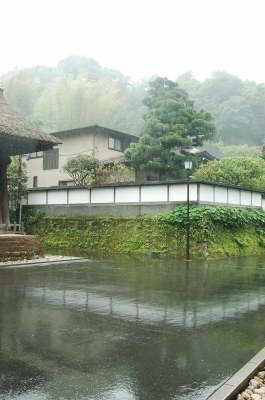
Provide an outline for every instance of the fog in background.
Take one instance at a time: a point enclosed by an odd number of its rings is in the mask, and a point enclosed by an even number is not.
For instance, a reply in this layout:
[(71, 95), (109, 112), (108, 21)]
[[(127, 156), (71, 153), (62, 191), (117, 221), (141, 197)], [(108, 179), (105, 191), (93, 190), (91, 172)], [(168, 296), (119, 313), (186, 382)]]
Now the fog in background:
[(0, 75), (16, 68), (21, 68), (39, 64), (55, 66), (59, 60), (73, 54), (94, 58), (104, 67), (117, 69), (136, 80), (156, 74), (175, 80), (182, 73), (192, 70), (198, 81), (210, 76), (213, 71), (224, 70), (245, 80), (252, 80), (258, 83), (265, 82), (265, 66), (263, 51), (265, 3), (259, 0), (221, 0), (166, 0), (162, 1), (146, 0), (77, 0), (73, 1), (49, 0), (10, 0), (1, 6), (1, 54)]

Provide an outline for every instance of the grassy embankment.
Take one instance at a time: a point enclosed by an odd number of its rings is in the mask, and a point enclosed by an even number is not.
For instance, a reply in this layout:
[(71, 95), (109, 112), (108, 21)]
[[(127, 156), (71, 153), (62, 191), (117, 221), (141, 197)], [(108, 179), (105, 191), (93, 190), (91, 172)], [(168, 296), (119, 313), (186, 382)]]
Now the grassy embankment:
[[(35, 217), (25, 216), (25, 225), (28, 233), (40, 235), (41, 241), (44, 247), (77, 248), (91, 251), (119, 253), (144, 253), (148, 251), (155, 253), (168, 254), (185, 258), (186, 244), (186, 207), (178, 206), (171, 212), (154, 216), (124, 217), (92, 217), (88, 218), (82, 217), (41, 217), (39, 212)], [(265, 253), (265, 210), (242, 209), (230, 207), (207, 206), (198, 208), (190, 207), (190, 252), (191, 258), (215, 258)]]

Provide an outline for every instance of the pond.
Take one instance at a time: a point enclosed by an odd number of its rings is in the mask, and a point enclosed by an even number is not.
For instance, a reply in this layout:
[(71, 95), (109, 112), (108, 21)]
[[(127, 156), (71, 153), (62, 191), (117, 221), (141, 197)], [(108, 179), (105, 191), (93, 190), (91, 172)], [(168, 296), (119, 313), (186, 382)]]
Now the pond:
[(46, 399), (141, 400), (187, 400), (195, 399), (204, 400), (218, 387), (264, 347), (265, 331), (265, 257), (259, 256), (209, 261), (193, 261), (188, 263), (179, 259), (147, 256), (81, 254), (85, 259), (78, 261), (7, 267), (0, 268), (0, 399), (27, 399), (42, 400)]

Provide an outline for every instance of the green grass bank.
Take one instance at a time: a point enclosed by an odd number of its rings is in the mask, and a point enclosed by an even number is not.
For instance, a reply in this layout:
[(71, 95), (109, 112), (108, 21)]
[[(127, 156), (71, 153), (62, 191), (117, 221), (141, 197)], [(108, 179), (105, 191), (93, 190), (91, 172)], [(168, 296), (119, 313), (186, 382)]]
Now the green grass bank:
[[(177, 206), (171, 212), (154, 216), (128, 217), (42, 217), (39, 212), (34, 216), (29, 214), (24, 216), (24, 222), (27, 233), (39, 235), (43, 247), (76, 248), (98, 252), (121, 253), (144, 253), (149, 252), (168, 255), (172, 255), (185, 258), (186, 246), (186, 224), (187, 216), (185, 207)], [(230, 207), (205, 206), (196, 208), (191, 206), (190, 213), (190, 258), (217, 258), (265, 253), (265, 212), (261, 210), (248, 209), (246, 210)]]

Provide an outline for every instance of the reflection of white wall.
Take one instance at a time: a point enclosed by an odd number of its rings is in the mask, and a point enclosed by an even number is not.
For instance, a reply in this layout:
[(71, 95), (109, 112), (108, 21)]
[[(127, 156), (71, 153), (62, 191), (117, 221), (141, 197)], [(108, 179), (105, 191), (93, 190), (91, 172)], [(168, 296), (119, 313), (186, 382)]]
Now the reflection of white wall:
[(74, 290), (52, 289), (45, 286), (45, 290), (38, 288), (26, 288), (26, 297), (31, 300), (34, 299), (34, 303), (38, 300), (48, 305), (59, 306), (70, 309), (87, 310), (99, 315), (105, 315), (129, 321), (138, 321), (145, 324), (155, 324), (163, 322), (167, 324), (189, 328), (206, 325), (210, 323), (216, 323), (233, 318), (241, 318), (247, 313), (258, 309), (261, 305), (265, 304), (265, 298), (256, 291), (227, 296), (223, 303), (221, 300), (216, 303), (201, 302), (196, 304), (196, 308), (194, 310), (194, 304), (183, 304), (173, 307), (172, 306), (145, 302), (134, 298), (123, 298), (115, 294), (115, 288), (111, 287), (111, 292), (107, 288), (105, 294), (102, 290), (102, 285), (98, 288), (89, 286), (89, 290)]

